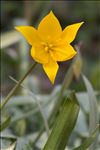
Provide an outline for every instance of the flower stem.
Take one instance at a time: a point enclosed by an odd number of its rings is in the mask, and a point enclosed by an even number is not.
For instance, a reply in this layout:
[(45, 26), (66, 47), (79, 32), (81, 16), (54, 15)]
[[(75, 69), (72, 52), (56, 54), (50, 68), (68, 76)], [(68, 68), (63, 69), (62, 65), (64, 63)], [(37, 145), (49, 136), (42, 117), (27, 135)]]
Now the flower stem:
[[(49, 135), (49, 127), (48, 122), (46, 118), (43, 110), (39, 100), (36, 96), (31, 90), (27, 89), (28, 88), (26, 87), (22, 84), (19, 85), (24, 88), (26, 90), (27, 90), (28, 94), (32, 97), (33, 100), (33, 97), (39, 109), (41, 116), (43, 120), (44, 124), (47, 134), (48, 137)], [(18, 81), (11, 77), (9, 78), (11, 79), (15, 82), (18, 83)], [(25, 113), (25, 115), (26, 115), (26, 114)]]
[(34, 69), (37, 63), (35, 62), (26, 73), (19, 81), (13, 88), (9, 93), (5, 99), (3, 101), (0, 106), (0, 108), (1, 110), (10, 99), (14, 93), (18, 88), (20, 85), (28, 75), (31, 71), (32, 71), (33, 67)]

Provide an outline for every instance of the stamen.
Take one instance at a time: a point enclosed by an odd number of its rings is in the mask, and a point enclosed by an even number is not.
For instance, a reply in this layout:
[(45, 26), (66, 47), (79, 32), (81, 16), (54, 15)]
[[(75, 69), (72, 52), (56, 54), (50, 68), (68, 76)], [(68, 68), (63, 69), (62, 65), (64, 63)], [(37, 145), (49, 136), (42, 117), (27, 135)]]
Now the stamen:
[(52, 44), (44, 43), (46, 42), (41, 42), (41, 43), (43, 46), (45, 51), (48, 52), (51, 50), (52, 50), (53, 46)]
[(51, 44), (49, 44), (49, 48), (52, 48), (54, 46)]
[(46, 53), (47, 52), (49, 51), (49, 47), (47, 45), (45, 48)]

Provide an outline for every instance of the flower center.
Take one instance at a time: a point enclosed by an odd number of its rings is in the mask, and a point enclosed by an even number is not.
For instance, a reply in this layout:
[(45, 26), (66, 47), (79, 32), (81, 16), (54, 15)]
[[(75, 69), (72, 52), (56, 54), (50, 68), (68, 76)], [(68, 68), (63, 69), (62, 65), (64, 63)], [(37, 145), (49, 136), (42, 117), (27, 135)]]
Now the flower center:
[(46, 47), (44, 48), (46, 52), (49, 52), (49, 47), (48, 46), (44, 46)]
[(53, 46), (52, 44), (44, 43), (42, 43), (43, 46), (45, 51), (48, 52), (51, 50), (52, 50)]

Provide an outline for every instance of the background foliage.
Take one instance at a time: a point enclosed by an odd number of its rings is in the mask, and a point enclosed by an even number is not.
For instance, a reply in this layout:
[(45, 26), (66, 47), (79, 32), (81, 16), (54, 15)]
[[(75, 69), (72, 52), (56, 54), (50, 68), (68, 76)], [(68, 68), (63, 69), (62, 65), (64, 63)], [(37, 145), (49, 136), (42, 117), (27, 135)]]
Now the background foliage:
[[(14, 31), (14, 25), (32, 25), (37, 27), (40, 20), (51, 10), (55, 13), (61, 24), (63, 28), (68, 25), (77, 22), (83, 21), (85, 22), (78, 34), (76, 40), (72, 44), (79, 52), (78, 58), (75, 60), (71, 60), (67, 62), (59, 63), (60, 67), (56, 80), (56, 82), (53, 87), (45, 74), (42, 69), (41, 65), (37, 65), (37, 66), (33, 72), (25, 81), (23, 87), (21, 87), (7, 104), (5, 109), (2, 112), (2, 123), (7, 119), (6, 123), (2, 127), (6, 129), (2, 131), (3, 140), (2, 141), (2, 147), (10, 147), (7, 145), (11, 145), (11, 147), (15, 147), (15, 144), (17, 150), (33, 150), (33, 146), (35, 150), (41, 149), (44, 145), (47, 138), (45, 130), (40, 138), (39, 133), (41, 133), (41, 128), (44, 124), (38, 105), (36, 102), (38, 100), (41, 105), (46, 119), (48, 118), (52, 111), (54, 104), (60, 100), (60, 98), (62, 102), (67, 95), (75, 89), (77, 99), (80, 105), (80, 111), (78, 117), (77, 123), (72, 133), (69, 141), (68, 141), (66, 149), (72, 149), (83, 143), (84, 139), (88, 138), (89, 128), (93, 128), (92, 129), (96, 127), (96, 119), (93, 123), (93, 118), (89, 119), (92, 115), (96, 117), (96, 113), (93, 109), (90, 103), (94, 104), (96, 98), (97, 99), (99, 114), (100, 112), (100, 58), (100, 5), (100, 1), (27, 1), (1, 1), (1, 27), (2, 35), (1, 39), (4, 45), (11, 43), (9, 46), (1, 46), (1, 93), (2, 97), (6, 96), (15, 84), (15, 82), (10, 76), (17, 80), (25, 73), (30, 65), (33, 61), (31, 57), (30, 58), (29, 46), (23, 38), (21, 38), (20, 42), (14, 42), (13, 44), (14, 39), (20, 39), (19, 35)], [(80, 76), (83, 72), (88, 78), (84, 77)], [(55, 118), (57, 117), (53, 114), (51, 118)], [(94, 127), (89, 127), (91, 123)], [(16, 143), (16, 138), (17, 140), (17, 146)], [(6, 36), (3, 35), (6, 33)], [(99, 146), (96, 148), (99, 149)], [(91, 100), (93, 97), (93, 101)], [(100, 134), (99, 137), (100, 140)]]

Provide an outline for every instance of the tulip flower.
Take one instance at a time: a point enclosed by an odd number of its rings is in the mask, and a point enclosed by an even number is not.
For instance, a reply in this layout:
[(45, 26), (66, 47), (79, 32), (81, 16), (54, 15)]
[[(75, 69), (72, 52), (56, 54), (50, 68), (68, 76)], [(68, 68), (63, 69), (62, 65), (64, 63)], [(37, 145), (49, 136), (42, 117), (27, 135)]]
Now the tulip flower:
[(32, 47), (31, 48), (31, 55), (34, 60), (39, 63), (42, 64), (44, 70), (47, 75), (52, 83), (54, 83), (55, 79), (59, 66), (57, 63), (57, 62), (69, 60), (75, 56), (76, 52), (72, 46), (71, 47), (71, 42), (75, 39), (77, 32), (82, 24), (84, 23), (82, 22), (73, 24), (68, 26), (63, 30), (62, 29), (60, 24), (58, 20), (52, 11), (48, 14), (48, 15), (43, 18), (38, 27), (38, 29), (36, 29), (32, 26), (19, 26), (15, 27), (18, 31), (22, 33), (28, 42)]

